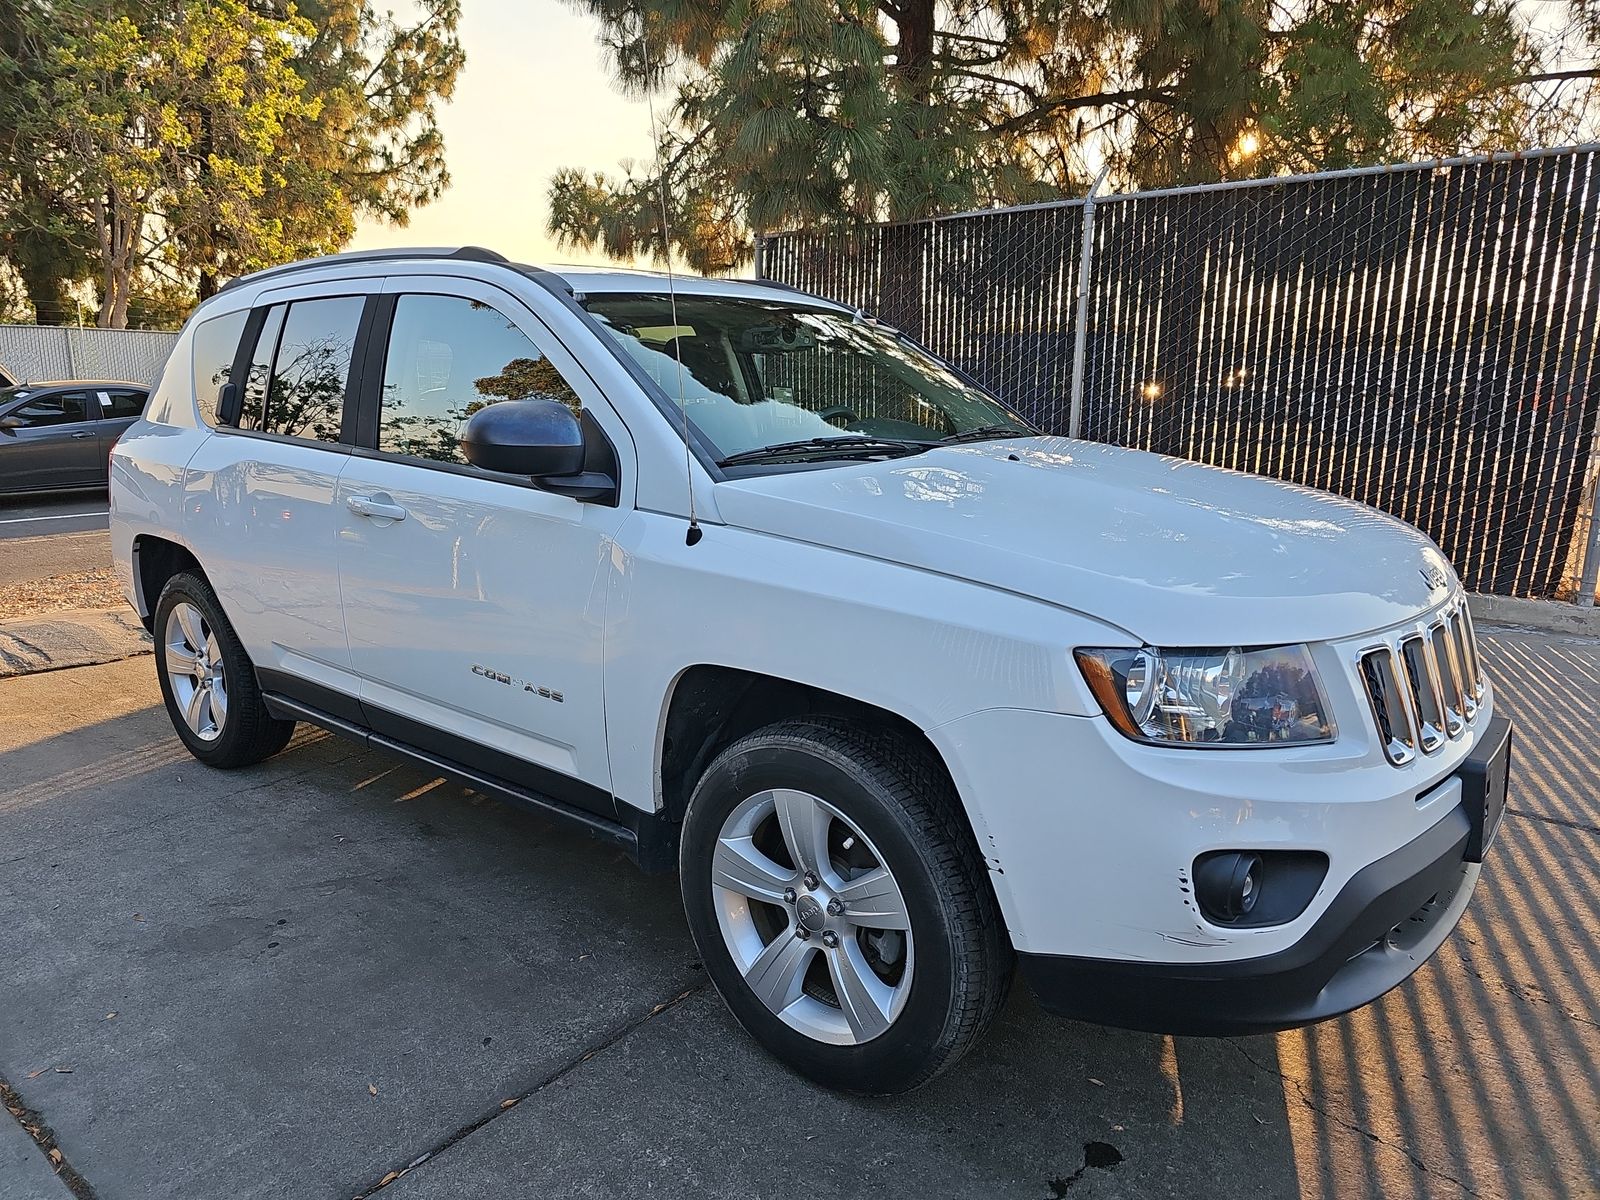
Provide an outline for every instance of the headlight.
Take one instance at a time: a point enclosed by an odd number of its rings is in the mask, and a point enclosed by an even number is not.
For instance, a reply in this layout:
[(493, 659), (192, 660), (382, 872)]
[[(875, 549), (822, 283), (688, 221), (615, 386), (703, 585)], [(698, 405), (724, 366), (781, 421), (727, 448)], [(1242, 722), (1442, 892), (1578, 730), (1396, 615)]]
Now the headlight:
[(1094, 695), (1115, 727), (1129, 738), (1150, 743), (1234, 748), (1300, 745), (1333, 741), (1335, 728), (1308, 649), (1303, 645), (1258, 649), (1078, 649), (1074, 654)]

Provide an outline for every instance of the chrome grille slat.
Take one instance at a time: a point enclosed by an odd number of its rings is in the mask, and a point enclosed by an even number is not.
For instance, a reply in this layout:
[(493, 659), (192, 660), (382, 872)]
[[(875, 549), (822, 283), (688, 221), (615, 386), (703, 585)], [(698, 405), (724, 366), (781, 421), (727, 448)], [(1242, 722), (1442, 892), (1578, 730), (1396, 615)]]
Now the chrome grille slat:
[(1472, 688), (1475, 700), (1481, 700), (1486, 690), (1486, 680), (1477, 647), (1475, 628), (1469, 607), (1463, 604), (1459, 612), (1464, 641), (1470, 655), (1471, 663)]
[(1434, 754), (1445, 741), (1442, 708), (1442, 690), (1430, 640), (1416, 634), (1401, 641), (1401, 657), (1405, 666), (1417, 717), (1420, 747), (1425, 754)]
[(1475, 718), (1480, 694), (1479, 685), (1479, 670), (1476, 662), (1475, 647), (1467, 631), (1465, 607), (1459, 611), (1451, 614), (1446, 618), (1451, 643), (1458, 657), (1463, 687), (1462, 694), (1465, 718), (1469, 722)]
[(1416, 745), (1411, 718), (1394, 651), (1388, 646), (1366, 652), (1361, 659), (1361, 672), (1386, 755), (1394, 765), (1402, 765), (1416, 756)]
[(1360, 652), (1357, 665), (1385, 755), (1392, 764), (1403, 767), (1418, 755), (1434, 755), (1448, 741), (1460, 738), (1477, 717), (1486, 688), (1470, 615), (1463, 601), (1422, 621), (1394, 630)]
[(1465, 692), (1454, 649), (1445, 624), (1441, 622), (1432, 626), (1429, 633), (1443, 688), (1445, 727), (1447, 735), (1452, 739), (1459, 737), (1465, 728)]

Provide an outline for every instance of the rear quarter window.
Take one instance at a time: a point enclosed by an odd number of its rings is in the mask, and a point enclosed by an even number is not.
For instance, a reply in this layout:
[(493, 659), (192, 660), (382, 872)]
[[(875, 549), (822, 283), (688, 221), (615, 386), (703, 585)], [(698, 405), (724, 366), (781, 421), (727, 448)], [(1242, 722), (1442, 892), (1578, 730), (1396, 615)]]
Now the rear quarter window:
[(217, 405), (221, 389), (228, 381), (249, 314), (242, 310), (204, 320), (196, 326), (193, 339), (193, 368), (196, 400), (202, 417), (207, 425), (218, 425)]

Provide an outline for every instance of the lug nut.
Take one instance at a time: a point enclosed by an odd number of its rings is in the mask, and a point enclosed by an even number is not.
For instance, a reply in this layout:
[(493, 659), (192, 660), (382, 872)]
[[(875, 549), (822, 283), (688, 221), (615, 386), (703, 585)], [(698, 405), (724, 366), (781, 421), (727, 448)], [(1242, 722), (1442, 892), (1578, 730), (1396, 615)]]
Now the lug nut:
[(822, 935), (822, 941), (825, 947), (832, 949), (837, 947), (839, 940), (837, 934), (831, 930), (826, 930)]
[(797, 925), (794, 932), (796, 938), (802, 941), (806, 941), (810, 939), (811, 935), (811, 931), (806, 928), (802, 925)]
[(808, 890), (813, 890), (817, 888), (820, 881), (818, 876), (813, 872), (807, 871), (804, 876), (804, 883)]
[(843, 914), (845, 908), (842, 902), (836, 897), (829, 900), (827, 906), (827, 912), (833, 916), (838, 916)]
[(788, 887), (784, 889), (783, 898), (787, 903), (793, 904), (797, 898), (797, 893), (793, 887)]

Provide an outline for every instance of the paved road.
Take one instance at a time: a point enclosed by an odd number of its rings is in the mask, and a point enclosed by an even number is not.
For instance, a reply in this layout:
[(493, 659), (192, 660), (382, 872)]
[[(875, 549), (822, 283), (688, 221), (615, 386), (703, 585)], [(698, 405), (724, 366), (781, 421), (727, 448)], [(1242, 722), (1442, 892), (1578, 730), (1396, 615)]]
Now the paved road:
[[(1049, 1019), (1019, 987), (990, 1038), (956, 1070), (922, 1091), (889, 1103), (837, 1097), (798, 1080), (754, 1048), (714, 998), (686, 934), (673, 879), (641, 875), (616, 852), (564, 827), (474, 796), (392, 759), (310, 731), (269, 764), (227, 775), (201, 768), (180, 750), (158, 705), (149, 658), (0, 682), (0, 1076), (56, 1140), (66, 1163), (99, 1198), (358, 1197), (423, 1158), (379, 1193), (387, 1200), (528, 1196), (850, 1196), (1365, 1200), (1471, 1196), (1494, 1200), (1595, 1200), (1600, 1184), (1600, 748), (1600, 647), (1512, 633), (1493, 638), (1492, 661), (1520, 728), (1510, 815), (1465, 923), (1415, 979), (1367, 1010), (1306, 1031), (1233, 1040), (1165, 1039)], [(0, 1183), (28, 1196), (20, 1171)]]
[(104, 491), (87, 491), (40, 497), (0, 498), (0, 539), (52, 536), (90, 530), (105, 530), (108, 526), (107, 496)]
[(60, 497), (0, 500), (0, 586), (46, 578), (53, 575), (110, 565), (107, 504), (104, 493), (83, 493)]

